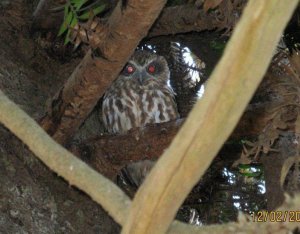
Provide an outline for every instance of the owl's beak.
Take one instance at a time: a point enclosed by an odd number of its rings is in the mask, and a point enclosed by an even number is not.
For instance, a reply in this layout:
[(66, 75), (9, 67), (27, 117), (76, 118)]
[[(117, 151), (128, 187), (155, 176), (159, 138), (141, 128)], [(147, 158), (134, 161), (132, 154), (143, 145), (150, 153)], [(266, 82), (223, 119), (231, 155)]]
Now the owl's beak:
[(139, 73), (138, 80), (139, 84), (142, 85), (143, 85), (144, 80), (143, 76), (144, 78), (143, 73)]

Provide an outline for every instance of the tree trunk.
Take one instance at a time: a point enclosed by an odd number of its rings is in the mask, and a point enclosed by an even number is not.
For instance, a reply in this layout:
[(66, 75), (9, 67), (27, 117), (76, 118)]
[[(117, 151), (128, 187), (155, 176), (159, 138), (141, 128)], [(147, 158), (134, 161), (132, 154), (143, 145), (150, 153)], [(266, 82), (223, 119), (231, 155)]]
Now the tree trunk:
[(141, 39), (145, 36), (167, 1), (162, 0), (154, 4), (149, 0), (141, 2), (137, 0), (130, 0), (126, 2), (120, 2), (114, 10), (107, 23), (102, 25), (102, 29), (99, 33), (99, 43), (95, 52), (89, 51), (70, 77), (66, 83), (53, 99), (48, 111), (41, 121), (41, 124), (48, 133), (58, 142), (64, 144), (70, 139), (92, 110), (111, 83), (117, 76), (126, 62), (137, 46)]

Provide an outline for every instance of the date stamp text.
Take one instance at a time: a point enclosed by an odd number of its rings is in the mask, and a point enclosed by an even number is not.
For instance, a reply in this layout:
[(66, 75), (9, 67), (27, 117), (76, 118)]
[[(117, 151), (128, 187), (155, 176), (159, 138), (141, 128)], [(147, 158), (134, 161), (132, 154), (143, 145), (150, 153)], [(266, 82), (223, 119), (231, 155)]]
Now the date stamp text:
[(300, 222), (300, 211), (258, 211), (258, 212), (251, 214), (252, 220), (254, 222)]

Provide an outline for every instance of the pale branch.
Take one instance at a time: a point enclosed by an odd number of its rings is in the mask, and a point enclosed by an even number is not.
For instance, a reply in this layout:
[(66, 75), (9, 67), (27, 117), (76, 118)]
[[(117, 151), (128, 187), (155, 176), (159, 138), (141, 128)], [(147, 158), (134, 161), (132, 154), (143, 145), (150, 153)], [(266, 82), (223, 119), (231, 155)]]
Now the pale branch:
[[(113, 217), (115, 221), (121, 225), (124, 225), (130, 208), (130, 199), (126, 196), (122, 190), (109, 180), (98, 173), (53, 140), (37, 123), (14, 103), (6, 97), (4, 93), (0, 90), (0, 122), (19, 138), (23, 143), (27, 145), (32, 152), (46, 165), (57, 174), (65, 179), (71, 185), (75, 186), (87, 194), (100, 205)], [(175, 226), (188, 231), (190, 227), (184, 223), (176, 222)], [(167, 233), (172, 233), (176, 230), (173, 228)]]
[(123, 224), (125, 221), (129, 207), (130, 199), (115, 185), (109, 180), (102, 176), (79, 159), (74, 156), (60, 145), (55, 142), (50, 136), (46, 134), (40, 126), (14, 103), (11, 101), (0, 90), (0, 122), (2, 123), (11, 131), (25, 143), (34, 154), (52, 170), (65, 179), (71, 184), (79, 188), (89, 195), (94, 200), (98, 203), (101, 204), (118, 223)]
[(41, 124), (44, 128), (57, 141), (63, 144), (67, 143), (95, 106), (99, 99), (117, 76), (126, 62), (134, 51), (141, 39), (146, 36), (151, 26), (159, 14), (166, 2), (166, 0), (157, 1), (154, 5), (152, 0), (141, 1), (137, 0), (129, 0), (127, 1), (119, 1), (117, 6), (114, 9), (107, 22), (103, 25), (102, 29), (99, 33), (99, 42), (97, 45), (96, 53), (88, 52), (62, 88), (53, 99), (48, 111), (41, 121)]
[(184, 124), (172, 142), (170, 146), (160, 158), (136, 194), (126, 223), (122, 230), (122, 234), (149, 233), (165, 233), (175, 216), (178, 209), (192, 188), (204, 173), (223, 144), (234, 128), (263, 77), (271, 60), (274, 51), (284, 28), (292, 14), (298, 2), (297, 0), (292, 0), (287, 3), (281, 0), (267, 1), (253, 0), (248, 2), (241, 19), (237, 25), (222, 57), (211, 77), (206, 88), (206, 94), (195, 106)]
[[(83, 191), (104, 208), (120, 225), (124, 225), (126, 221), (131, 204), (130, 199), (114, 184), (96, 172), (57, 143), (31, 118), (14, 103), (11, 101), (0, 91), (0, 122), (3, 124), (25, 144), (26, 144), (35, 155), (52, 170), (65, 179), (71, 184)], [(290, 230), (296, 226), (297, 222), (271, 223), (266, 223), (254, 225), (252, 221), (243, 224), (237, 223), (232, 223), (224, 225), (215, 225), (203, 227), (192, 226), (176, 221), (171, 224), (167, 233), (174, 234), (193, 234), (215, 233), (220, 232), (225, 233), (231, 230), (242, 231), (252, 231), (257, 225), (261, 226), (260, 231), (269, 230), (269, 226), (277, 227), (281, 230), (285, 229)], [(300, 206), (300, 198), (298, 194), (294, 199), (288, 201), (280, 210), (291, 211)]]

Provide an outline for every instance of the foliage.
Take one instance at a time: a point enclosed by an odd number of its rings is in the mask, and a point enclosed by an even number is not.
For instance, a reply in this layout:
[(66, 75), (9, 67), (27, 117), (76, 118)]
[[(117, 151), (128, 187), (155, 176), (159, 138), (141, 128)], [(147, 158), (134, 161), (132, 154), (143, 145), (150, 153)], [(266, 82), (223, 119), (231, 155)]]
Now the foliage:
[[(122, 228), (122, 233), (166, 233), (171, 222), (184, 198), (206, 170), (212, 160), (234, 128), (265, 73), (273, 55), (274, 50), (285, 26), (298, 2), (296, 0), (287, 4), (281, 0), (264, 2), (256, 0), (249, 1), (220, 61), (211, 76), (206, 88), (206, 96), (197, 102), (184, 124), (168, 148), (160, 158), (135, 196), (125, 224)], [(240, 221), (239, 225), (245, 227)], [(226, 233), (223, 229), (220, 233)], [(280, 8), (280, 12), (275, 9)], [(273, 26), (275, 22), (277, 27)]]
[(210, 47), (217, 51), (220, 51), (222, 53), (224, 50), (226, 46), (227, 41), (226, 43), (226, 41), (222, 42), (216, 40), (212, 40), (210, 43)]
[(257, 164), (239, 164), (238, 169), (240, 174), (241, 174), (248, 177), (257, 177), (261, 175), (262, 173), (262, 166)]
[[(273, 152), (285, 155), (286, 159), (282, 167), (280, 181), (282, 186), (291, 168), (296, 165), (299, 158), (299, 148), (298, 144), (300, 133), (300, 108), (299, 104), (300, 98), (299, 92), (300, 78), (300, 56), (299, 51), (295, 51), (291, 54), (287, 54), (286, 50), (275, 55), (269, 71), (268, 76), (274, 80), (280, 80), (272, 88), (268, 86), (268, 92), (276, 96), (277, 102), (273, 101), (273, 105), (268, 107), (268, 121), (265, 127), (263, 128), (256, 141), (243, 141), (243, 150), (240, 158), (233, 165), (239, 165), (239, 169), (241, 169), (241, 165), (248, 165), (253, 162), (257, 162), (261, 156)], [(293, 134), (293, 142), (296, 148), (294, 150), (285, 144), (276, 144), (280, 137), (287, 137), (284, 133), (290, 130), (292, 130)]]
[(72, 31), (76, 26), (80, 22), (86, 21), (87, 20), (93, 18), (101, 13), (105, 10), (105, 4), (103, 4), (101, 0), (92, 1), (88, 0), (68, 0), (65, 5), (64, 8), (64, 21), (61, 26), (58, 33), (58, 37), (66, 33), (65, 40), (65, 44), (68, 44), (70, 41), (70, 35)]

